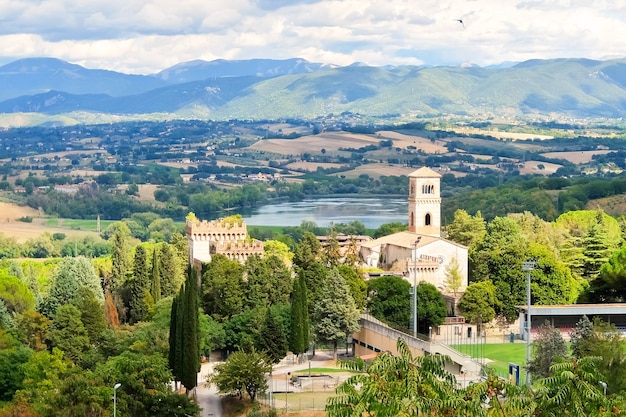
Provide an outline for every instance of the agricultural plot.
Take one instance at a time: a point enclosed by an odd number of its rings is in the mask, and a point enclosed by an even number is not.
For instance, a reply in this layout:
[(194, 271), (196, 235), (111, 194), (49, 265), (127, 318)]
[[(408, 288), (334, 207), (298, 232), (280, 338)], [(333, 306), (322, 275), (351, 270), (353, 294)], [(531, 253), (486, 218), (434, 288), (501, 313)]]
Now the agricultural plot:
[(389, 139), (393, 140), (393, 147), (396, 148), (396, 147), (406, 149), (410, 146), (414, 146), (415, 148), (419, 149), (428, 154), (444, 154), (448, 152), (445, 141), (439, 140), (432, 140), (423, 137), (403, 134), (401, 133), (390, 131), (380, 131), (376, 134), (382, 139)]
[(340, 148), (359, 148), (371, 145), (377, 145), (383, 139), (366, 135), (355, 134), (342, 132), (330, 132), (312, 136), (306, 136), (295, 139), (271, 139), (259, 141), (248, 148), (249, 150), (284, 155), (298, 155), (304, 153), (320, 153), (322, 149), (329, 151), (339, 151)]
[(383, 176), (406, 176), (417, 169), (413, 167), (395, 166), (391, 166), (387, 164), (379, 163), (367, 164), (359, 166), (352, 170), (340, 172), (332, 175), (340, 175), (349, 178), (356, 178), (363, 174), (366, 174), (371, 177), (376, 178)]
[(564, 152), (551, 152), (540, 154), (546, 158), (557, 159), (561, 159), (566, 160), (575, 164), (589, 163), (594, 155), (604, 155), (615, 151), (607, 150), (594, 150), (592, 151), (586, 151)]

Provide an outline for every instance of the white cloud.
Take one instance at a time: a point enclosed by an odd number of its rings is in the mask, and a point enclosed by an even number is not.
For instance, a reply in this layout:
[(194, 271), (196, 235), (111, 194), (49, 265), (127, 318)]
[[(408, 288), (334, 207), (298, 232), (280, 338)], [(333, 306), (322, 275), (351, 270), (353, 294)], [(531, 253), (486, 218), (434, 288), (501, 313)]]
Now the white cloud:
[[(93, 0), (81, 2), (74, 0), (0, 0), (0, 54), (2, 62), (33, 56), (52, 56), (93, 68), (99, 67), (133, 73), (154, 73), (177, 63), (196, 59), (303, 58), (313, 61), (345, 65), (358, 61), (372, 65), (401, 64), (457, 64), (469, 62), (485, 65), (536, 58), (583, 57), (594, 59), (624, 56), (626, 49), (626, 2), (603, 0), (528, 0), (524, 1), (502, 0), (424, 0), (419, 2), (408, 0), (180, 0)], [(463, 19), (464, 28), (454, 19)]]

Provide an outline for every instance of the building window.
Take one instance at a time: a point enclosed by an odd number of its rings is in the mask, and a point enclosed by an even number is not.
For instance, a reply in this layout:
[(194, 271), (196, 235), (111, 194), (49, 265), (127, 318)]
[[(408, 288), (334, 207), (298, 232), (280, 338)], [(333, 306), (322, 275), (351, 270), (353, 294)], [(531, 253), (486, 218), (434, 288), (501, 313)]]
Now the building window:
[(425, 219), (425, 224), (426, 226), (430, 226), (431, 224), (431, 216), (430, 214), (426, 214)]
[(429, 185), (426, 184), (422, 185), (422, 194), (434, 194), (434, 185)]

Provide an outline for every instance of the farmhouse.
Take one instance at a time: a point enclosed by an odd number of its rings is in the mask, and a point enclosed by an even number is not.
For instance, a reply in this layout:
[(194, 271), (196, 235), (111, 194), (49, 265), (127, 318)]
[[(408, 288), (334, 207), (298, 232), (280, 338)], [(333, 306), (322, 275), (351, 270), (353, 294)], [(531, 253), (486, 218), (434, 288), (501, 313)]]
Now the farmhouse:
[[(398, 273), (411, 283), (424, 281), (432, 284), (445, 294), (462, 293), (468, 285), (468, 251), (467, 247), (445, 239), (441, 237), (441, 217), (440, 174), (424, 166), (409, 175), (408, 218), (408, 231), (400, 232), (362, 243), (360, 249), (360, 257), (366, 265)], [(462, 278), (460, 288), (451, 288), (446, 283), (446, 272), (456, 269)]]

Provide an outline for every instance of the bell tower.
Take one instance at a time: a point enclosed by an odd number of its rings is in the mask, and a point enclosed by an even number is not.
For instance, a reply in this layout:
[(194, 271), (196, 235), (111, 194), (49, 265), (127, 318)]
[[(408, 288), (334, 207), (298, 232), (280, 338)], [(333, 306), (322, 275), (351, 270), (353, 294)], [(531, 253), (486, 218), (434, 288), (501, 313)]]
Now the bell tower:
[(441, 175), (429, 168), (424, 167), (415, 171), (409, 175), (408, 220), (408, 231), (420, 234), (437, 237), (441, 237), (441, 208), (440, 185)]

